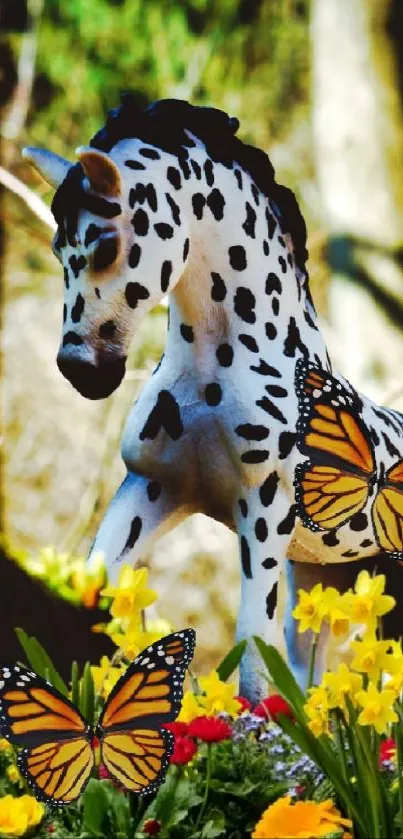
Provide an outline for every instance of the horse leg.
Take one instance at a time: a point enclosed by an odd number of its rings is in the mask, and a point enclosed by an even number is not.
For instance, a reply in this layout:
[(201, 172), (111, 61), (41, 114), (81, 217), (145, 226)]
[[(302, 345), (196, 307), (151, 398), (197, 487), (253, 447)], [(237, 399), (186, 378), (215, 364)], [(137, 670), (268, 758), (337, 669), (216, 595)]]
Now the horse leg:
[(172, 488), (139, 474), (129, 472), (117, 491), (108, 508), (94, 541), (88, 560), (90, 566), (98, 552), (103, 553), (109, 581), (115, 582), (122, 563), (129, 563), (133, 565), (147, 552), (151, 542), (158, 538), (177, 524), (190, 512), (181, 501), (177, 492)]
[(245, 501), (241, 501), (240, 506), (235, 515), (239, 537), (242, 568), (241, 579), (241, 601), (237, 627), (237, 640), (248, 639), (248, 646), (241, 663), (240, 672), (240, 693), (255, 703), (268, 694), (267, 676), (264, 663), (253, 640), (253, 636), (258, 636), (271, 645), (276, 643), (276, 619), (277, 593), (280, 570), (285, 559), (293, 528), (293, 510), (287, 495), (279, 487), (270, 506), (270, 517), (264, 505), (265, 499), (260, 489), (252, 490)]

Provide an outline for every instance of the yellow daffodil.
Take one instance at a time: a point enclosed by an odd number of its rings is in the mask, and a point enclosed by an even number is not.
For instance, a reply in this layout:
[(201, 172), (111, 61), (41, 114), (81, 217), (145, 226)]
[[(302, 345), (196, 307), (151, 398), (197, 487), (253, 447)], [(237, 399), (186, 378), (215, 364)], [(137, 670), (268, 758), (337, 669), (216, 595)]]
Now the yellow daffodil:
[(22, 787), (24, 784), (21, 774), (17, 766), (13, 763), (8, 766), (6, 770), (6, 774), (8, 778), (11, 783), (17, 784)]
[(326, 617), (330, 625), (331, 634), (336, 638), (342, 638), (348, 634), (351, 624), (350, 619), (346, 613), (340, 608), (335, 606), (330, 608), (327, 616)]
[(93, 678), (95, 690), (102, 698), (106, 699), (117, 681), (126, 669), (125, 667), (116, 667), (111, 665), (107, 656), (103, 656), (99, 666), (91, 665), (91, 673)]
[(148, 571), (145, 567), (135, 570), (126, 564), (121, 569), (116, 587), (110, 586), (101, 590), (100, 594), (104, 596), (113, 598), (113, 602), (110, 609), (111, 614), (117, 618), (131, 618), (135, 612), (139, 612), (157, 600), (157, 593), (153, 590), (147, 588), (148, 576)]
[(370, 725), (374, 727), (378, 734), (382, 734), (386, 732), (390, 723), (397, 722), (398, 716), (393, 707), (396, 696), (394, 691), (386, 689), (379, 691), (373, 683), (369, 683), (367, 691), (359, 691), (356, 695), (356, 699), (358, 703), (363, 709), (358, 718), (358, 723), (362, 725)]
[(292, 613), (293, 617), (299, 621), (298, 632), (302, 633), (309, 629), (315, 633), (319, 633), (324, 619), (328, 614), (339, 594), (336, 589), (329, 587), (324, 590), (321, 583), (317, 583), (308, 593), (302, 589), (298, 591), (298, 602)]
[(92, 557), (91, 566), (89, 569), (85, 557), (80, 557), (74, 560), (71, 564), (71, 585), (77, 594), (80, 601), (86, 608), (94, 608), (98, 602), (100, 591), (105, 584), (106, 576), (106, 572), (103, 553), (99, 552)]
[(310, 689), (308, 699), (304, 707), (305, 713), (309, 719), (308, 726), (314, 735), (318, 737), (323, 734), (330, 735), (329, 722), (329, 709), (327, 689), (322, 685), (321, 686)]
[(201, 697), (197, 697), (190, 691), (186, 691), (183, 696), (180, 713), (177, 718), (177, 721), (189, 723), (194, 719), (205, 714), (205, 712), (200, 704), (198, 700)]
[[(253, 839), (310, 839), (330, 836), (345, 827), (351, 827), (352, 821), (342, 818), (341, 814), (335, 807), (331, 799), (322, 802), (306, 801), (299, 801), (292, 803), (290, 797), (286, 796), (278, 799), (266, 809), (251, 835)], [(345, 839), (349, 838), (349, 834), (344, 833)]]
[(355, 585), (355, 593), (349, 592), (344, 595), (342, 599), (343, 607), (349, 615), (353, 623), (364, 624), (370, 629), (374, 631), (376, 627), (378, 618), (384, 615), (393, 609), (396, 601), (393, 597), (384, 594), (386, 580), (384, 575), (377, 575), (372, 578), (367, 570), (362, 570), (358, 576)]
[(0, 799), (0, 835), (11, 837), (16, 836), (21, 836), (30, 828), (39, 824), (43, 817), (45, 812), (45, 808), (43, 804), (37, 801), (33, 796), (25, 795), (15, 798), (9, 794)]
[(13, 748), (9, 741), (4, 738), (0, 738), (0, 752), (7, 753), (11, 753), (13, 750)]
[(379, 677), (381, 672), (384, 668), (387, 660), (387, 651), (390, 646), (390, 641), (380, 641), (372, 634), (367, 633), (362, 640), (352, 641), (350, 646), (355, 655), (351, 663), (352, 668), (362, 673), (366, 673), (372, 679), (376, 681)]
[(340, 708), (345, 711), (346, 709), (346, 696), (353, 702), (355, 694), (361, 689), (363, 680), (361, 675), (353, 672), (347, 667), (345, 663), (341, 663), (336, 672), (328, 672), (324, 674), (322, 681), (322, 685), (327, 691), (328, 704), (329, 708)]
[(225, 712), (233, 717), (237, 717), (241, 708), (241, 703), (235, 698), (236, 688), (234, 684), (221, 681), (216, 671), (211, 671), (210, 675), (206, 677), (200, 677), (199, 682), (201, 688), (204, 694), (197, 699), (204, 709), (205, 714), (212, 716), (221, 712)]

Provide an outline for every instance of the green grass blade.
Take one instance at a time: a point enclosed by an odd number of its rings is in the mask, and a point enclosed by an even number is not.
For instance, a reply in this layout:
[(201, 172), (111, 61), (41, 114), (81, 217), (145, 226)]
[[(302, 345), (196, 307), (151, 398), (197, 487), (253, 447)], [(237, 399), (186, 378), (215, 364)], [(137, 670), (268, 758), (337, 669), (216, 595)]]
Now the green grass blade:
[(247, 640), (242, 640), (234, 646), (221, 662), (217, 668), (217, 672), (221, 681), (227, 681), (229, 678), (239, 665), (247, 646)]

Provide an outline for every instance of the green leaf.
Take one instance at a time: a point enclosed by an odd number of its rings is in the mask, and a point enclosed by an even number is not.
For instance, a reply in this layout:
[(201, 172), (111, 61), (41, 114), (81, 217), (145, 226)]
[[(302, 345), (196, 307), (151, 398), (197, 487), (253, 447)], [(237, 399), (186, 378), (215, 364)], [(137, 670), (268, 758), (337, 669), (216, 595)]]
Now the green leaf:
[(77, 707), (79, 707), (80, 693), (79, 675), (78, 664), (76, 661), (73, 661), (71, 667), (71, 699), (73, 704)]
[(290, 669), (278, 651), (272, 646), (265, 643), (261, 638), (254, 636), (254, 640), (259, 651), (273, 681), (277, 689), (287, 701), (292, 708), (296, 716), (304, 718), (303, 707), (306, 700)]
[(200, 836), (204, 839), (213, 839), (224, 834), (226, 829), (224, 812), (212, 809), (209, 813), (209, 819), (202, 828)]
[(224, 658), (216, 669), (220, 679), (226, 682), (239, 665), (247, 646), (247, 640), (242, 640), (234, 646)]
[(64, 696), (68, 697), (68, 689), (64, 681), (55, 668), (48, 654), (36, 638), (28, 636), (22, 628), (15, 628), (15, 632), (29, 663), (32, 668), (38, 675), (47, 680)]
[(89, 662), (86, 662), (80, 686), (80, 695), (79, 708), (86, 721), (92, 726), (94, 722), (95, 704), (95, 691), (93, 679)]
[(109, 802), (104, 782), (91, 778), (82, 796), (83, 816), (83, 824), (84, 830), (88, 830), (91, 836), (104, 836), (107, 827)]

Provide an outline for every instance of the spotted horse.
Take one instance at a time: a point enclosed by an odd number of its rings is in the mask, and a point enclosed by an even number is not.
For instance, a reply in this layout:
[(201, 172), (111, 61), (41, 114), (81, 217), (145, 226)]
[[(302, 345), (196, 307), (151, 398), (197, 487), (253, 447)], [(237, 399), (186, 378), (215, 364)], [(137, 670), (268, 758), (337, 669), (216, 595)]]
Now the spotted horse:
[[(128, 417), (121, 449), (128, 474), (110, 504), (93, 545), (93, 552), (104, 551), (110, 578), (115, 579), (123, 562), (137, 562), (152, 541), (191, 513), (202, 512), (238, 531), (242, 567), (238, 638), (257, 636), (273, 642), (279, 575), (286, 558), (298, 561), (333, 564), (377, 555), (381, 549), (401, 560), (403, 543), (403, 418), (397, 412), (381, 408), (360, 395), (332, 368), (309, 291), (305, 224), (292, 191), (275, 182), (274, 170), (266, 154), (236, 138), (239, 122), (221, 111), (176, 100), (161, 100), (142, 111), (128, 94), (87, 146), (78, 149), (76, 165), (44, 149), (25, 149), (25, 155), (56, 190), (52, 208), (58, 227), (52, 248), (63, 266), (65, 290), (63, 335), (57, 361), (61, 373), (88, 399), (107, 398), (121, 383), (131, 339), (140, 319), (167, 294), (169, 301), (169, 325), (165, 353)], [(251, 640), (241, 666), (241, 691), (254, 700), (267, 690), (256, 648)], [(296, 628), (288, 621), (286, 635), (291, 662), (299, 677), (305, 664), (296, 653)]]

